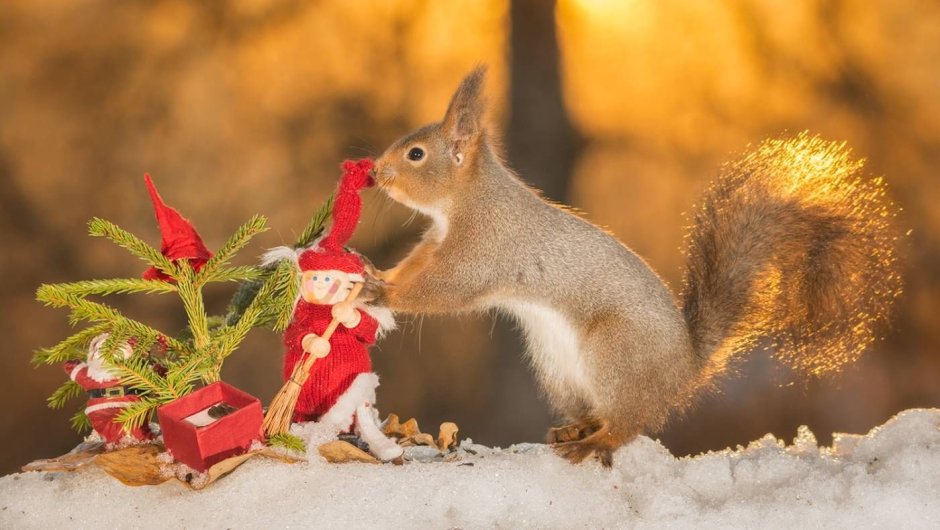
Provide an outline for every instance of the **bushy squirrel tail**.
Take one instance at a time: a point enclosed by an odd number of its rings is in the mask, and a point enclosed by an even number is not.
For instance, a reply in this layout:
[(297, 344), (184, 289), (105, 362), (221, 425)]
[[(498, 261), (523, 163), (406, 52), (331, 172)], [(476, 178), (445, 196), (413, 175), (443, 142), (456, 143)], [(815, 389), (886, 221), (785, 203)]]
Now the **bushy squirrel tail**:
[(861, 174), (863, 161), (853, 160), (845, 146), (802, 133), (794, 138), (765, 141), (745, 157), (726, 165), (693, 212), (682, 301), (694, 348), (703, 365), (701, 382), (706, 385), (748, 350), (768, 345), (775, 356), (802, 374), (823, 375), (857, 359), (876, 337), (877, 326), (887, 318), (893, 301), (902, 292), (896, 248), (899, 238), (894, 229), (895, 206), (886, 198), (884, 182), (880, 178), (866, 179)]

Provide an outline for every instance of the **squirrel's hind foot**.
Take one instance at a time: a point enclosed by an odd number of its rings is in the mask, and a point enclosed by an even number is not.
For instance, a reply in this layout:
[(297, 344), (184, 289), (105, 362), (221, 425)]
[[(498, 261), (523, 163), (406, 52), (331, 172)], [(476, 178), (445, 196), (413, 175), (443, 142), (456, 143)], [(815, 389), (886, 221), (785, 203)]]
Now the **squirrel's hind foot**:
[(613, 459), (613, 453), (628, 439), (613, 432), (608, 421), (588, 418), (550, 431), (549, 436), (582, 436), (570, 441), (562, 441), (553, 443), (553, 447), (557, 454), (573, 464), (580, 463), (593, 454), (604, 467), (611, 467)]
[(547, 435), (547, 443), (552, 444), (559, 444), (581, 440), (600, 430), (604, 422), (598, 418), (594, 417), (589, 417), (564, 425), (550, 429)]

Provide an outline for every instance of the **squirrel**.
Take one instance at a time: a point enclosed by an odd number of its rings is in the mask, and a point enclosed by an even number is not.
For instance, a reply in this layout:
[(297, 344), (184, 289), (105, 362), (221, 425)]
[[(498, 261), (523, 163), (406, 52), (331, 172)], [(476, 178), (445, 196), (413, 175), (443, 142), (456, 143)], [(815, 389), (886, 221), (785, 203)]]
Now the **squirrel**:
[(381, 280), (373, 295), (395, 313), (449, 313), (496, 310), (516, 320), (525, 337), (526, 353), (552, 408), (568, 422), (549, 431), (548, 440), (559, 454), (575, 464), (593, 455), (609, 468), (615, 450), (641, 433), (659, 431), (671, 415), (685, 410), (747, 351), (771, 345), (776, 356), (803, 373), (820, 375), (853, 360), (876, 338), (874, 328), (887, 317), (893, 299), (900, 293), (893, 205), (886, 199), (883, 180), (859, 177), (860, 165), (844, 147), (803, 133), (794, 138), (767, 140), (741, 159), (725, 166), (692, 213), (683, 290), (677, 298), (647, 263), (618, 240), (564, 206), (547, 201), (506, 166), (486, 117), (485, 66), (473, 70), (456, 89), (442, 121), (424, 126), (392, 143), (375, 161), (374, 177), (390, 198), (431, 218), (430, 226), (409, 254), (392, 269), (376, 272)]

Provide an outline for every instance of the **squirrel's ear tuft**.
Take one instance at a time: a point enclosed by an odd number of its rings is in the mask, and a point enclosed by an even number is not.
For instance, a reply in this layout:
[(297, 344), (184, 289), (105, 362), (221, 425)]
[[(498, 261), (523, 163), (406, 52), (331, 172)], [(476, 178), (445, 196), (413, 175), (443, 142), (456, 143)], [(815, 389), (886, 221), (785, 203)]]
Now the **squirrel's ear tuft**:
[(471, 73), (466, 76), (453, 96), (442, 124), (442, 130), (456, 141), (472, 141), (478, 137), (483, 128), (483, 121), (485, 110), (485, 100), (483, 94), (486, 76), (486, 66), (482, 65), (475, 68)]

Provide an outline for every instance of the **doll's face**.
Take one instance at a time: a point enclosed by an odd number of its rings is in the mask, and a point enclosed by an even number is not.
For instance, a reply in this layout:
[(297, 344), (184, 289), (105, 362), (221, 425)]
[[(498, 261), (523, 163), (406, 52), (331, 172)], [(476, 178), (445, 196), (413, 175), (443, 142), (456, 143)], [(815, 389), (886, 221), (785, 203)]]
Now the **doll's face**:
[(305, 271), (302, 276), (301, 293), (304, 300), (309, 303), (323, 305), (333, 305), (346, 299), (352, 287), (352, 282), (347, 273), (335, 270), (324, 270), (322, 271)]

